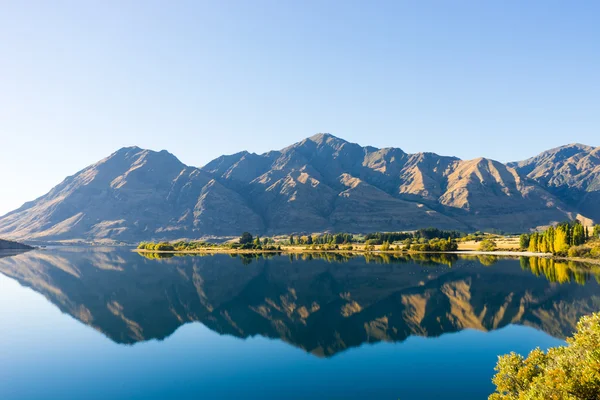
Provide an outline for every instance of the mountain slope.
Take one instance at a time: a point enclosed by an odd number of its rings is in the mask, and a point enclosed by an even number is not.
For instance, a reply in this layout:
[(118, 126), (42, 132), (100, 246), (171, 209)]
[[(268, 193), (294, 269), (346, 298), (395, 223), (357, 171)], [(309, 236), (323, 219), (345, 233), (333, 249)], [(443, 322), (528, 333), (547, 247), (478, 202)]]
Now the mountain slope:
[[(188, 168), (167, 151), (156, 152), (133, 147), (119, 150), (110, 156), (70, 177), (54, 188), (46, 195), (0, 218), (0, 232), (14, 238), (42, 239), (47, 240), (82, 239), (90, 240), (109, 239), (132, 241), (147, 237), (185, 237), (215, 215), (208, 212), (199, 219), (197, 210), (216, 196), (227, 201), (216, 201), (229, 209), (235, 208), (243, 209), (244, 202), (226, 189), (215, 183), (211, 176), (195, 168)], [(249, 222), (248, 228), (254, 230), (261, 229), (260, 219), (247, 209), (240, 217)], [(218, 234), (222, 229), (218, 224), (210, 225)]]
[(600, 147), (596, 148), (580, 144), (572, 144), (545, 151), (537, 156), (520, 162), (510, 163), (518, 172), (535, 181), (550, 192), (572, 207), (579, 210), (583, 214), (595, 220), (600, 220)]
[[(329, 231), (365, 232), (370, 231), (410, 230), (429, 226), (466, 230), (499, 230), (518, 232), (568, 219), (578, 218), (591, 223), (589, 218), (600, 219), (600, 208), (594, 200), (599, 186), (598, 150), (581, 145), (552, 152), (521, 163), (507, 165), (483, 158), (465, 161), (431, 153), (407, 154), (400, 149), (363, 147), (328, 134), (318, 134), (283, 149), (262, 154), (243, 152), (217, 158), (201, 168), (188, 167), (165, 150), (158, 152), (133, 147), (125, 148), (67, 178), (45, 195), (0, 218), (0, 235), (15, 239), (44, 240), (111, 240), (132, 241), (238, 235), (244, 231), (265, 234)], [(545, 171), (550, 171), (555, 177), (546, 180)], [(574, 171), (564, 182), (565, 170)]]
[(20, 243), (17, 242), (0, 239), (0, 251), (7, 250), (29, 250), (33, 249), (33, 247)]

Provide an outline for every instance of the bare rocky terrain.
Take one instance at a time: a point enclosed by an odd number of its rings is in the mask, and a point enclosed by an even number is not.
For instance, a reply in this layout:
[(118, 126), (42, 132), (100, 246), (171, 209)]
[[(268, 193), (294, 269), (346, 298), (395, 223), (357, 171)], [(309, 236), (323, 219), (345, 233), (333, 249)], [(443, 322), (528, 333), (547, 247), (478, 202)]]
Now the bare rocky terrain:
[(599, 149), (577, 144), (550, 150), (528, 160), (506, 164), (483, 158), (468, 160), (428, 153), (408, 154), (397, 148), (363, 147), (328, 134), (318, 134), (281, 150), (258, 154), (245, 152), (219, 157), (201, 168), (186, 166), (166, 150), (158, 152), (131, 147), (121, 149), (102, 160), (67, 178), (45, 195), (0, 218), (0, 236), (12, 239), (49, 241), (66, 240), (102, 240), (137, 241), (235, 235), (248, 231), (264, 235), (304, 232), (335, 231), (357, 232), (411, 230), (426, 227), (465, 230), (495, 230), (515, 233), (570, 219), (578, 219), (586, 223), (600, 220), (600, 168)]

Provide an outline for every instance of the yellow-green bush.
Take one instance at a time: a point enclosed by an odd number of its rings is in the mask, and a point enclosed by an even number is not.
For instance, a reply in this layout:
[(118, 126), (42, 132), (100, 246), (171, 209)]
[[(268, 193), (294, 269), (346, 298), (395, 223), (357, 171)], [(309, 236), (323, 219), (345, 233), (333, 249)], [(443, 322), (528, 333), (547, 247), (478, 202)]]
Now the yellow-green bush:
[(489, 400), (541, 400), (554, 399), (559, 400), (600, 399), (600, 313), (582, 317), (577, 326), (577, 331), (573, 337), (567, 339), (567, 346), (561, 346), (549, 349), (546, 353), (538, 348), (529, 353), (527, 359), (515, 352), (499, 357), (493, 382), (496, 386), (496, 392), (489, 396)]
[(571, 257), (586, 257), (590, 255), (590, 248), (586, 246), (574, 246), (568, 249), (568, 256)]

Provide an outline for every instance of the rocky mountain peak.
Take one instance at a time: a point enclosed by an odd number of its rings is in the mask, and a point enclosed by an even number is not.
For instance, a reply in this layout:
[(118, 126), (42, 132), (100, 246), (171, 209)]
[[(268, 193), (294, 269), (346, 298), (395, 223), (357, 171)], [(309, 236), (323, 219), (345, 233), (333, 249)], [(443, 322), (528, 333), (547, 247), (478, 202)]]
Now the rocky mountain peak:
[(299, 232), (346, 231), (352, 232), (409, 230), (433, 226), (441, 229), (522, 231), (566, 220), (577, 214), (600, 221), (600, 159), (596, 148), (579, 144), (573, 144), (550, 150), (523, 162), (506, 164), (484, 158), (466, 160), (430, 153), (407, 154), (398, 148), (363, 147), (326, 133), (320, 133), (280, 150), (257, 154), (245, 151), (219, 157), (199, 169), (186, 166), (167, 150), (155, 151), (132, 146), (120, 149), (109, 156), (69, 177), (45, 195), (0, 218), (0, 235), (13, 239), (84, 240), (112, 239), (130, 241), (193, 238), (212, 235), (235, 236), (246, 230), (263, 235)]

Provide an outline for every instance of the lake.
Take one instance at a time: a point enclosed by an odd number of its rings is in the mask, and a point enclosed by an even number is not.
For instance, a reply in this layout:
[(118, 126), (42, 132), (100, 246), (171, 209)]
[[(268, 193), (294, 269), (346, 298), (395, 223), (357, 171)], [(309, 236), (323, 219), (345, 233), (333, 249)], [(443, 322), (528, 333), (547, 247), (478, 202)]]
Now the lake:
[(163, 257), (156, 255), (141, 256), (126, 248), (72, 248), (41, 249), (17, 255), (0, 254), (0, 399), (26, 399), (365, 399), (437, 399), (442, 398), (483, 399), (494, 390), (491, 380), (498, 355), (514, 351), (525, 354), (536, 347), (546, 348), (562, 344), (581, 316), (600, 310), (600, 278), (577, 264), (533, 258), (511, 259), (439, 255), (406, 257), (347, 257), (331, 254), (295, 256), (281, 255), (233, 257), (229, 255)]

